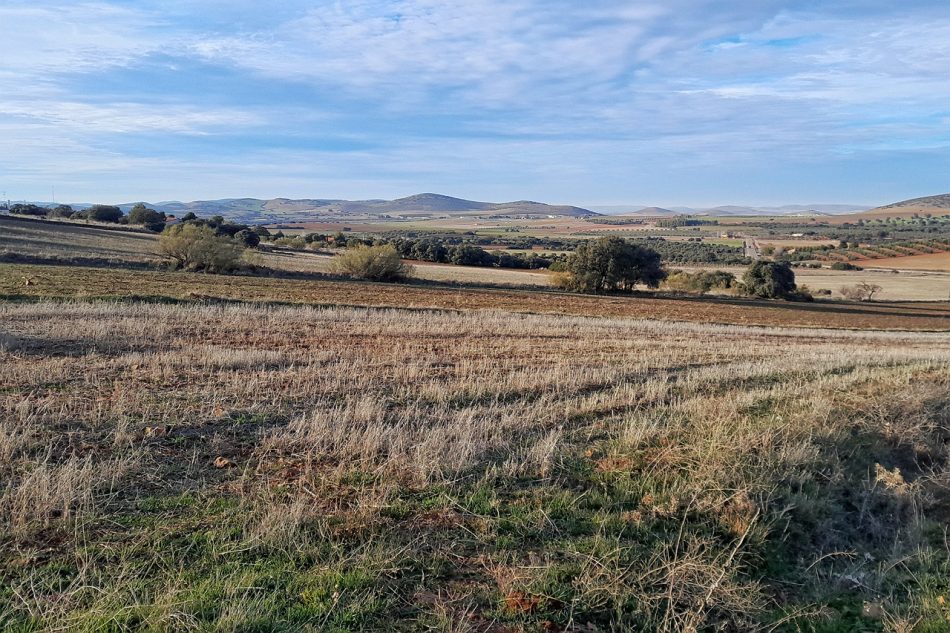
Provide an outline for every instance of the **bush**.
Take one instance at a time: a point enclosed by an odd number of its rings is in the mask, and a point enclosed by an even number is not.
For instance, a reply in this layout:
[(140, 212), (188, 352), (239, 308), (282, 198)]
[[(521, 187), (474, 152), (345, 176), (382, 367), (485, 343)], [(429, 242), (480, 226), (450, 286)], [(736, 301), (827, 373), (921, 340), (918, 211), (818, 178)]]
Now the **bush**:
[(389, 281), (407, 277), (412, 274), (412, 268), (403, 262), (394, 246), (388, 244), (376, 246), (359, 246), (334, 257), (331, 268), (336, 272), (354, 277), (376, 281)]
[(871, 301), (874, 295), (882, 290), (882, 287), (876, 284), (872, 284), (867, 282), (862, 282), (855, 285), (841, 287), (839, 291), (843, 297), (850, 300), (861, 301)]
[(448, 258), (450, 262), (457, 265), (474, 266), (494, 266), (497, 260), (494, 255), (477, 246), (469, 245), (452, 246), (448, 251)]
[(725, 271), (701, 271), (694, 273), (690, 273), (683, 271), (677, 271), (668, 275), (665, 282), (666, 286), (673, 289), (704, 294), (715, 288), (724, 290), (732, 288), (736, 285), (736, 279), (733, 274)]
[(75, 212), (71, 206), (63, 204), (60, 204), (49, 211), (48, 217), (55, 218), (70, 218)]
[(49, 212), (48, 208), (33, 204), (27, 204), (17, 203), (10, 206), (9, 211), (11, 214), (26, 215), (40, 217), (46, 217)]
[(852, 264), (848, 262), (835, 262), (829, 267), (833, 270), (854, 271), (859, 271), (864, 269), (859, 266)]
[(98, 204), (92, 206), (84, 212), (84, 216), (88, 219), (101, 222), (118, 223), (123, 216), (123, 213), (119, 207), (115, 206)]
[(165, 227), (165, 214), (148, 208), (143, 203), (138, 203), (132, 207), (128, 215), (128, 224), (144, 225), (147, 229), (157, 232), (161, 232)]
[(242, 244), (228, 237), (216, 235), (213, 228), (191, 224), (180, 224), (168, 228), (159, 239), (159, 251), (174, 261), (177, 267), (188, 270), (215, 273), (229, 273), (239, 268), (244, 249)]
[(629, 242), (619, 237), (607, 237), (582, 243), (568, 259), (567, 270), (571, 275), (565, 282), (569, 289), (581, 292), (632, 291), (636, 284), (641, 283), (655, 289), (666, 276), (666, 271), (662, 268), (660, 255), (655, 251)]
[(796, 290), (795, 275), (788, 262), (758, 261), (753, 264), (746, 272), (743, 277), (743, 287), (748, 294), (761, 298), (793, 298)]
[(252, 248), (257, 247), (260, 243), (260, 236), (255, 232), (247, 228), (236, 233), (233, 237), (243, 243), (245, 247)]

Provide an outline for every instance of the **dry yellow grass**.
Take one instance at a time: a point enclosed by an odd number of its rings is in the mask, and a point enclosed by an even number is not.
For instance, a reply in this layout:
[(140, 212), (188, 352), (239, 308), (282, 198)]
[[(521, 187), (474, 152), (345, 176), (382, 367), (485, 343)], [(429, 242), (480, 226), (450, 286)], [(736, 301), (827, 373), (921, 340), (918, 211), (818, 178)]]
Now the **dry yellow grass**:
[(743, 324), (777, 325), (858, 329), (950, 330), (950, 303), (903, 303), (877, 302), (870, 304), (817, 303), (813, 304), (727, 298), (672, 298), (660, 296), (597, 296), (524, 290), (496, 290), (416, 286), (318, 279), (290, 279), (212, 275), (174, 272), (116, 270), (70, 266), (0, 265), (0, 296), (25, 299), (46, 298), (150, 298), (154, 300), (233, 300), (237, 301), (453, 309), (461, 310), (494, 309), (516, 312), (582, 315)]
[[(950, 300), (950, 273), (914, 270), (912, 266), (894, 273), (901, 261), (914, 258), (908, 257), (889, 260), (870, 260), (858, 263), (866, 269), (858, 271), (838, 271), (827, 269), (798, 268), (794, 270), (797, 284), (806, 286), (812, 290), (823, 289), (832, 290), (832, 298), (841, 299), (840, 288), (865, 282), (882, 286), (882, 291), (874, 298), (884, 301), (945, 301)], [(682, 266), (681, 269), (693, 272), (700, 270), (725, 270), (732, 273), (741, 279), (745, 269), (740, 267), (691, 266)], [(895, 266), (879, 266), (878, 262), (893, 261)]]
[(875, 297), (876, 299), (890, 301), (945, 301), (950, 299), (950, 273), (932, 273), (920, 271), (904, 270), (895, 273), (890, 270), (876, 270), (867, 268), (860, 271), (837, 271), (825, 269), (818, 270), (810, 269), (796, 269), (796, 279), (799, 284), (804, 284), (813, 289), (824, 288), (832, 290), (834, 297), (840, 297), (840, 287), (857, 284), (863, 282), (878, 285), (883, 289)]
[(860, 262), (862, 265), (869, 268), (886, 268), (902, 270), (941, 271), (950, 272), (950, 252), (927, 254), (869, 260)]
[[(474, 284), (524, 286), (529, 287), (551, 287), (550, 273), (543, 270), (520, 270), (485, 267), (461, 266), (407, 260), (408, 264), (412, 265), (414, 278), (430, 281)], [(321, 253), (278, 251), (263, 253), (263, 264), (281, 270), (304, 272), (328, 273), (332, 271), (334, 256)]]
[[(29, 304), (0, 303), (0, 570), (0, 628), (168, 629), (461, 630), (617, 629), (678, 630), (764, 630), (791, 613), (800, 626), (818, 622), (834, 601), (873, 601), (894, 621), (943, 619), (933, 588), (947, 568), (947, 555), (934, 528), (948, 512), (946, 422), (950, 337), (946, 333), (866, 332), (745, 327), (486, 311), (453, 312), (355, 308), (38, 302)], [(861, 624), (839, 610), (840, 627)]]
[(151, 234), (91, 226), (80, 223), (50, 222), (23, 219), (0, 215), (0, 254), (18, 254), (23, 256), (71, 260), (82, 259), (111, 260), (117, 263), (144, 263), (158, 261), (157, 237)]

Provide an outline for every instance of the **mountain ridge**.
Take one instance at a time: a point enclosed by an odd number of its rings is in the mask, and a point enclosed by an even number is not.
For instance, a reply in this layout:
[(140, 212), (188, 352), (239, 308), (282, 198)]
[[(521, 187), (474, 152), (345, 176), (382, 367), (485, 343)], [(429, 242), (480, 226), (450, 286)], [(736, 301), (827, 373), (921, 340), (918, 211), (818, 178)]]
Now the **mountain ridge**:
[[(526, 200), (498, 203), (475, 201), (434, 193), (422, 193), (391, 200), (378, 199), (358, 200), (311, 198), (300, 199), (282, 198), (261, 199), (255, 198), (227, 198), (186, 202), (170, 201), (148, 204), (151, 208), (178, 216), (192, 211), (199, 216), (222, 215), (228, 219), (246, 222), (290, 222), (327, 220), (422, 219), (433, 216), (451, 217), (459, 216), (512, 217), (592, 217), (600, 214), (590, 210), (570, 205), (554, 205)], [(124, 210), (130, 209), (135, 202), (117, 205)]]

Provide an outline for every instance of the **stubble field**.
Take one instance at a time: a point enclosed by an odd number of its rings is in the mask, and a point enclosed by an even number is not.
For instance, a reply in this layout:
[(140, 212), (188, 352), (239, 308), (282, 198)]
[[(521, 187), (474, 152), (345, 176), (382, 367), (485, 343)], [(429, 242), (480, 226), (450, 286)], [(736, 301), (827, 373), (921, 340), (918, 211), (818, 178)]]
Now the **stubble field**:
[(562, 631), (681, 630), (944, 630), (950, 616), (946, 522), (949, 517), (950, 336), (945, 333), (869, 332), (761, 328), (476, 310), (467, 312), (331, 307), (40, 301), (0, 305), (0, 627), (4, 630), (317, 630)]
[(294, 279), (248, 276), (228, 276), (175, 272), (125, 270), (96, 267), (0, 264), (0, 298), (19, 300), (56, 299), (114, 299), (135, 298), (153, 301), (223, 301), (389, 307), (418, 309), (499, 310), (514, 312), (616, 317), (731, 324), (793, 326), (854, 329), (950, 330), (950, 302), (914, 303), (886, 302), (862, 303), (827, 302), (805, 303), (745, 299), (729, 297), (637, 296), (596, 296), (523, 289), (493, 289), (362, 282), (337, 279)]

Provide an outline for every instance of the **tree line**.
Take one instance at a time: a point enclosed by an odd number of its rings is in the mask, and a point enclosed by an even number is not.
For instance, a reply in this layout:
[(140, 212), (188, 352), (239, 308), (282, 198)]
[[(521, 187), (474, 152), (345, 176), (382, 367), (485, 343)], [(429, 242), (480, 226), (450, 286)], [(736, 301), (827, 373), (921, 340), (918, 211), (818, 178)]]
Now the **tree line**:
[[(613, 236), (579, 242), (571, 254), (555, 256), (487, 251), (471, 243), (450, 244), (431, 238), (361, 238), (340, 233), (334, 236), (311, 234), (299, 239), (304, 243), (350, 247), (333, 267), (338, 272), (351, 276), (379, 280), (393, 280), (408, 277), (413, 271), (401, 261), (411, 259), (469, 266), (488, 266), (531, 269), (552, 268), (557, 272), (556, 285), (569, 290), (587, 293), (632, 292), (639, 284), (653, 289), (672, 276), (672, 287), (704, 292), (714, 288), (734, 288), (755, 297), (810, 300), (811, 296), (797, 287), (791, 266), (785, 261), (761, 261), (752, 263), (739, 283), (729, 272), (669, 273), (665, 267), (664, 247), (670, 244), (664, 240), (632, 240)], [(217, 273), (229, 273), (248, 265), (247, 250), (257, 247), (264, 239), (276, 244), (286, 237), (280, 232), (272, 234), (268, 229), (230, 222), (218, 215), (203, 219), (190, 212), (170, 226), (167, 215), (137, 203), (126, 216), (118, 206), (96, 205), (77, 212), (66, 205), (50, 208), (33, 205), (13, 205), (9, 212), (44, 217), (63, 217), (142, 226), (160, 232), (159, 249), (176, 268)], [(696, 242), (686, 242), (690, 248), (732, 248)]]

